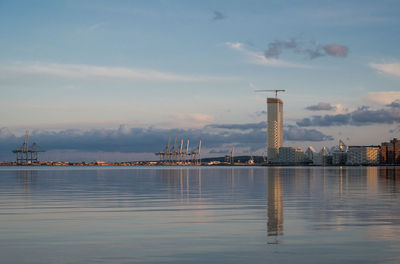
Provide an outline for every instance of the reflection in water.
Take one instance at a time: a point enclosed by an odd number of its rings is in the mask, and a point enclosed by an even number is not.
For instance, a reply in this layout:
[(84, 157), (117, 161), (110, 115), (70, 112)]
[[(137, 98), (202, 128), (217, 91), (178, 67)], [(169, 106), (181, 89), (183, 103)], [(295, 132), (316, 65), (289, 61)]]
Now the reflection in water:
[(268, 171), (268, 186), (267, 195), (268, 199), (267, 206), (267, 213), (268, 217), (267, 224), (267, 228), (268, 236), (279, 236), (283, 235), (283, 192), (282, 181), (280, 173), (280, 168), (270, 168)]
[[(38, 263), (97, 263), (103, 260), (109, 263), (235, 263), (287, 263), (298, 262), (307, 263), (346, 262), (399, 263), (400, 249), (400, 167), (280, 167), (253, 167), (249, 168), (233, 167), (208, 168), (204, 167), (164, 167), (160, 168), (74, 168), (0, 169), (0, 263), (31, 263), (32, 258)], [(327, 261), (325, 252), (331, 252), (332, 259)], [(277, 245), (266, 246), (266, 241)]]
[(195, 194), (202, 198), (202, 172), (201, 168), (190, 168), (181, 167), (177, 168), (168, 168), (158, 171), (162, 182), (166, 183), (167, 187), (168, 194), (168, 198), (173, 199), (181, 199), (186, 198), (187, 201), (190, 201), (190, 197), (191, 191), (196, 191)]
[(382, 189), (383, 187), (385, 191), (392, 193), (399, 193), (400, 177), (400, 167), (384, 167), (380, 168), (380, 176), (382, 183)]
[(39, 172), (32, 170), (24, 170), (22, 171), (16, 171), (16, 176), (19, 183), (24, 186), (25, 200), (28, 201), (29, 201), (29, 195), (30, 189), (35, 183), (37, 177), (37, 173)]

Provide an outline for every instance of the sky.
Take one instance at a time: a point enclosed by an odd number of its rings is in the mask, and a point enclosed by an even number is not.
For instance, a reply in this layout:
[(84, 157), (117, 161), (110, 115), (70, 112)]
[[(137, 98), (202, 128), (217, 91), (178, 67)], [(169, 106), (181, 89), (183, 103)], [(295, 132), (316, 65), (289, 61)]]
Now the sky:
[(25, 131), (30, 130), (31, 140), (47, 151), (41, 159), (70, 161), (91, 160), (125, 161), (158, 158), (152, 153), (163, 150), (169, 137), (190, 140), (193, 149), (201, 138), (203, 145), (203, 155), (225, 155), (235, 146), (236, 153), (262, 155), (266, 147), (266, 97), (273, 97), (273, 93), (255, 93), (256, 89), (286, 89), (278, 95), (284, 101), (284, 145), (303, 148), (312, 145), (318, 151), (322, 146), (333, 147), (341, 138), (347, 145), (377, 145), (400, 135), (400, 1), (148, 1), (0, 1), (0, 160), (14, 160), (11, 150), (22, 145)]

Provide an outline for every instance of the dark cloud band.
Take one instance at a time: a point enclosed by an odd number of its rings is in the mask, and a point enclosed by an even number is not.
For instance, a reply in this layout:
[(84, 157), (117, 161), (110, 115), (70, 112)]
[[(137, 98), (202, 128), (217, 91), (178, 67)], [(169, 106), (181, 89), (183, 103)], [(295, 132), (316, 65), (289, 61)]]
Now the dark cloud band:
[(339, 126), (348, 125), (359, 126), (375, 124), (389, 124), (400, 123), (400, 104), (398, 101), (394, 101), (385, 108), (374, 110), (370, 109), (369, 107), (363, 106), (352, 112), (344, 114), (328, 115), (317, 115), (310, 118), (305, 118), (297, 122), (297, 125), (301, 127), (318, 126), (322, 127), (333, 126)]
[(268, 49), (264, 52), (265, 58), (278, 58), (284, 50), (289, 50), (297, 54), (301, 54), (306, 55), (309, 59), (313, 59), (325, 56), (343, 57), (347, 57), (348, 53), (348, 47), (343, 45), (335, 44), (318, 45), (313, 42), (309, 42), (307, 43), (292, 39), (288, 41), (282, 40), (277, 40), (268, 44)]
[[(88, 152), (102, 151), (105, 152), (118, 152), (127, 153), (131, 152), (140, 153), (148, 153), (161, 151), (165, 146), (170, 136), (173, 142), (175, 137), (185, 140), (189, 139), (192, 147), (196, 147), (201, 138), (205, 148), (217, 148), (222, 147), (227, 144), (234, 144), (239, 147), (244, 147), (249, 148), (253, 151), (265, 148), (266, 136), (266, 122), (260, 122), (258, 123), (236, 124), (215, 124), (204, 127), (204, 129), (166, 129), (144, 128), (129, 128), (123, 124), (117, 129), (95, 129), (83, 131), (84, 130), (70, 129), (57, 132), (49, 131), (33, 131), (30, 137), (30, 142), (37, 142), (42, 149), (49, 150), (70, 150)], [(284, 132), (284, 139), (290, 141), (322, 141), (334, 139), (332, 137), (325, 135), (321, 132), (314, 129), (308, 129), (295, 126), (288, 126)], [(20, 146), (24, 140), (23, 137), (16, 137), (7, 129), (3, 127), (0, 131), (0, 149), (5, 150), (9, 153), (14, 149)]]
[(330, 105), (332, 104), (321, 102), (316, 105), (312, 105), (305, 108), (306, 109), (312, 111), (326, 111), (335, 110), (336, 108), (337, 107)]

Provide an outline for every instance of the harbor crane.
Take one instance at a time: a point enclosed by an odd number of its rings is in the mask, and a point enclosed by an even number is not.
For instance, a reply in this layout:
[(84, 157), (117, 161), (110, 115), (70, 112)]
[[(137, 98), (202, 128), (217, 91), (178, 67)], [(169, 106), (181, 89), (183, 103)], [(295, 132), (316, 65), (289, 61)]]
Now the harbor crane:
[(165, 147), (163, 151), (155, 153), (155, 155), (159, 156), (162, 163), (166, 165), (172, 165), (190, 162), (196, 165), (201, 164), (201, 139), (197, 148), (193, 150), (189, 150), (189, 140), (186, 141), (186, 148), (183, 139), (180, 139), (180, 144), (177, 137), (175, 137), (174, 144), (171, 144), (171, 137), (169, 137), (167, 146)]
[(280, 89), (277, 89), (273, 90), (255, 90), (255, 92), (274, 92), (275, 94), (275, 98), (277, 98), (278, 91), (279, 92), (284, 92), (287, 90)]
[(37, 145), (34, 141), (30, 147), (28, 143), (29, 141), (29, 131), (27, 130), (25, 134), (25, 140), (21, 147), (14, 150), (12, 152), (16, 154), (16, 164), (19, 165), (29, 165), (34, 164), (39, 162), (38, 155), (39, 152), (46, 152), (43, 150), (39, 150)]

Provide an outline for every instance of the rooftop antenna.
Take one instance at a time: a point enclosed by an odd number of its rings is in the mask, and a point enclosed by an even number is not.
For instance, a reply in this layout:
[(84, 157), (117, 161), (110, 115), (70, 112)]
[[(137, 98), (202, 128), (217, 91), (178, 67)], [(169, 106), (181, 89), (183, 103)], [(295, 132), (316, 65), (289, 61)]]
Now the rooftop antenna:
[(255, 90), (255, 92), (274, 92), (275, 94), (275, 98), (277, 98), (278, 91), (279, 92), (284, 92), (287, 90), (280, 89), (277, 89), (273, 90)]

